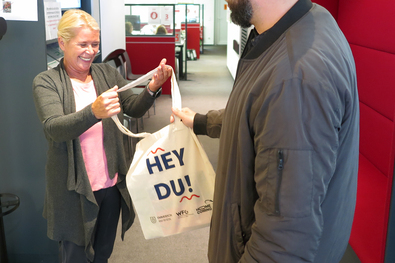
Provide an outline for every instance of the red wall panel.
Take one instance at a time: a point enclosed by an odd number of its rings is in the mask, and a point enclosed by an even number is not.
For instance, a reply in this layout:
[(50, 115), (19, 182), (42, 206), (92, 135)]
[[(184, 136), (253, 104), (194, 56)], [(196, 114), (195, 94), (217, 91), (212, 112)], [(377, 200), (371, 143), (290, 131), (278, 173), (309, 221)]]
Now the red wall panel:
[(379, 263), (384, 262), (385, 257), (390, 208), (391, 204), (395, 147), (394, 143), (395, 81), (393, 75), (395, 71), (395, 0), (339, 0), (337, 20), (340, 27), (351, 45), (356, 64), (358, 87), (360, 98), (360, 159), (357, 203), (350, 243), (362, 263)]
[(312, 2), (316, 3), (326, 8), (332, 15), (335, 19), (337, 19), (338, 9), (339, 0), (313, 0)]
[[(163, 57), (167, 59), (167, 64), (175, 68), (175, 36), (132, 36), (130, 37), (126, 37), (126, 49), (128, 53), (131, 63), (132, 71), (133, 74), (144, 74), (150, 71), (159, 65), (159, 64)], [(162, 87), (162, 94), (171, 94), (171, 83), (169, 78)]]
[[(200, 24), (198, 23), (188, 23), (187, 26), (187, 49), (193, 49), (196, 51), (197, 59), (201, 58), (200, 57)], [(184, 31), (185, 29), (185, 23), (183, 23), (181, 27)]]
[(355, 44), (373, 49), (380, 50), (395, 54), (395, 0), (340, 0), (339, 3), (338, 22), (345, 35), (350, 43)]
[(362, 263), (379, 263), (384, 262), (386, 254), (386, 247), (390, 208), (391, 204), (395, 147), (394, 143), (395, 133), (394, 117), (395, 107), (395, 81), (393, 77), (395, 70), (395, 0), (312, 0), (328, 9), (335, 18), (350, 44), (355, 58), (359, 94), (360, 98), (360, 159), (356, 208), (353, 227), (350, 239), (350, 243)]

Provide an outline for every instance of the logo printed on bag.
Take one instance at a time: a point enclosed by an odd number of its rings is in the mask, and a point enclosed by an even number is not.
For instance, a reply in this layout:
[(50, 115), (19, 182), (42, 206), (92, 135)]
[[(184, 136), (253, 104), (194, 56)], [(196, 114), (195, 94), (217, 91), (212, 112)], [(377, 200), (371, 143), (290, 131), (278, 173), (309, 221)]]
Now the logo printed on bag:
[(159, 222), (170, 221), (172, 220), (172, 214), (165, 214), (167, 215), (158, 216), (158, 218)]
[(206, 205), (201, 206), (196, 209), (198, 215), (199, 214), (205, 212), (210, 211), (212, 210), (211, 203), (213, 203), (213, 201), (211, 200), (207, 200), (205, 201)]
[(150, 219), (150, 220), (154, 225), (157, 221), (155, 216), (151, 216)]
[(179, 218), (184, 218), (190, 216), (188, 215), (192, 215), (194, 214), (190, 214), (188, 210), (182, 210), (178, 212), (176, 212), (176, 214), (178, 217)]

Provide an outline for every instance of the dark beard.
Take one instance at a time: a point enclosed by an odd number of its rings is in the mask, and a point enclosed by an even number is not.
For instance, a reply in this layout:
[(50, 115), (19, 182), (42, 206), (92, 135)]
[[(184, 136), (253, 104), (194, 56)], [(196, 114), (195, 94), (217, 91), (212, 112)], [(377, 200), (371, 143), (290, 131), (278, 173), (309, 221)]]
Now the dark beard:
[(231, 15), (230, 16), (233, 23), (240, 26), (244, 28), (247, 28), (251, 26), (251, 21), (250, 23), (253, 13), (253, 12), (251, 4), (249, 0), (238, 0), (238, 2), (233, 4), (233, 3), (228, 5), (231, 11)]

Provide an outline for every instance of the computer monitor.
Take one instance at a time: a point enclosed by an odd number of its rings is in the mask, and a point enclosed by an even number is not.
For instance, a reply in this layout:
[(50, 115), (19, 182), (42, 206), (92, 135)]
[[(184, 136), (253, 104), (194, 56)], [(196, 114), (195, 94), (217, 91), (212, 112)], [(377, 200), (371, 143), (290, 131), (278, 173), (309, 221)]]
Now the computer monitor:
[(61, 8), (64, 12), (64, 10), (73, 9), (80, 9), (81, 7), (81, 0), (56, 0), (57, 2), (61, 3)]
[(140, 20), (140, 16), (138, 15), (125, 15), (125, 22), (129, 22), (132, 23), (133, 27), (133, 30), (140, 31), (141, 29), (140, 22), (141, 24)]

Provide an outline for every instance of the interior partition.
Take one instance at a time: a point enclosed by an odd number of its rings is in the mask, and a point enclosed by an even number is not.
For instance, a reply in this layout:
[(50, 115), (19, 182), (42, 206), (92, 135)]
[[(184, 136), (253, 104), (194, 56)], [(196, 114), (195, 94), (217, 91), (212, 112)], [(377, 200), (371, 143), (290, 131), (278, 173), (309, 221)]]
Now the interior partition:
[(395, 110), (395, 82), (393, 76), (395, 69), (395, 36), (393, 32), (395, 21), (395, 2), (391, 0), (378, 0), (374, 1), (364, 0), (353, 1), (347, 0), (339, 0), (338, 23), (346, 36), (351, 46), (356, 63), (361, 110), (360, 143), (360, 165), (358, 183), (357, 205), (350, 243), (362, 262), (395, 262), (394, 257), (386, 259), (386, 252), (393, 249), (387, 249), (388, 228), (392, 224), (389, 220), (393, 182), (395, 138), (394, 114)]
[(191, 49), (195, 50), (197, 59), (201, 58), (200, 57), (200, 47), (201, 31), (201, 27), (199, 23), (188, 23), (186, 28), (184, 22), (181, 26), (181, 29), (184, 30), (187, 28), (187, 49)]
[[(175, 68), (175, 35), (171, 36), (130, 36), (126, 37), (126, 50), (128, 53), (130, 59), (132, 71), (133, 74), (144, 74), (152, 70), (157, 67), (162, 59), (166, 57), (167, 64)], [(169, 78), (162, 86), (162, 94), (171, 94), (171, 83)]]

